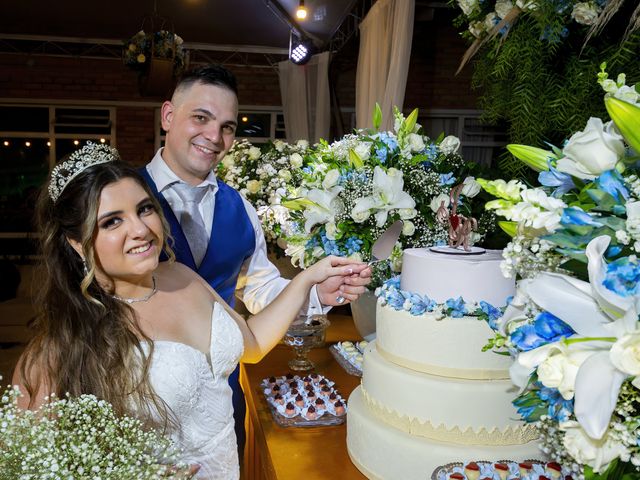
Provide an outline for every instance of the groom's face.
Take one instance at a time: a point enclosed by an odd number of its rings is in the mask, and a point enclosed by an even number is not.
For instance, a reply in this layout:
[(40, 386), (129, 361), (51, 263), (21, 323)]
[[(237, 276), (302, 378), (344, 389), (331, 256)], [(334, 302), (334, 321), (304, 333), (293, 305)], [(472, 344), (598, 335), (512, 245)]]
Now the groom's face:
[(237, 127), (238, 102), (235, 93), (221, 86), (196, 83), (176, 91), (171, 101), (164, 102), (162, 109), (162, 125), (167, 133), (165, 147), (162, 153), (163, 158), (169, 167), (183, 180), (194, 185), (200, 183), (220, 161), (232, 145)]

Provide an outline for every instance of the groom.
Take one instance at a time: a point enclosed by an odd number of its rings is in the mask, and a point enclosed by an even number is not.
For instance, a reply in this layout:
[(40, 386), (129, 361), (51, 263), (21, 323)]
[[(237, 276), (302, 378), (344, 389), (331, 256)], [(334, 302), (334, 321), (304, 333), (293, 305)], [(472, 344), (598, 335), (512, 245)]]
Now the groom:
[[(161, 110), (162, 127), (166, 132), (165, 147), (160, 149), (141, 172), (160, 202), (171, 228), (176, 259), (198, 273), (233, 307), (235, 289), (250, 312), (256, 313), (268, 305), (287, 284), (288, 280), (281, 278), (278, 270), (267, 258), (266, 243), (256, 211), (239, 193), (215, 177), (215, 168), (233, 144), (237, 125), (238, 105), (236, 80), (233, 74), (220, 65), (206, 65), (186, 73), (179, 81), (170, 101), (165, 101)], [(334, 277), (313, 288), (307, 305), (301, 313), (309, 315), (327, 312), (330, 307), (354, 301), (365, 289), (370, 280), (371, 271), (367, 268), (362, 274), (346, 278)], [(244, 448), (244, 428), (245, 402), (238, 380), (238, 367), (228, 380), (233, 390), (234, 413), (239, 452)]]

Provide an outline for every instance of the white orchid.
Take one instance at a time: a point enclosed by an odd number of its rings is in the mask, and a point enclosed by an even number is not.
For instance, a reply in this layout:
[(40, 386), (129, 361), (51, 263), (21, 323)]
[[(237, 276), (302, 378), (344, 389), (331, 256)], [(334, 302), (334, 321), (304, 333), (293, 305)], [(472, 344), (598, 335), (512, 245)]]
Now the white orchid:
[(375, 217), (377, 226), (382, 227), (385, 223), (391, 210), (398, 209), (413, 209), (415, 206), (415, 202), (409, 194), (403, 191), (404, 184), (401, 172), (395, 168), (391, 168), (386, 172), (377, 165), (374, 170), (373, 183), (373, 194), (369, 196), (357, 200), (352, 213), (352, 218), (357, 221), (366, 213), (373, 213)]
[(342, 187), (337, 186), (328, 190), (312, 189), (306, 194), (306, 198), (312, 202), (311, 204), (306, 206), (303, 214), (305, 218), (305, 232), (310, 233), (313, 226), (317, 224), (322, 224), (335, 221), (335, 215), (341, 208), (341, 201), (337, 198), (339, 193), (342, 191)]
[[(588, 436), (596, 441), (602, 439), (608, 428), (611, 415), (615, 407), (622, 382), (635, 371), (624, 372), (615, 365), (630, 365), (629, 352), (623, 352), (617, 357), (611, 346), (620, 342), (618, 350), (626, 350), (629, 337), (638, 333), (638, 306), (640, 298), (632, 296), (622, 297), (602, 285), (607, 271), (603, 256), (610, 242), (609, 236), (601, 236), (592, 240), (587, 247), (589, 283), (564, 275), (544, 272), (525, 284), (525, 293), (537, 306), (562, 320), (577, 333), (569, 339), (549, 344), (519, 354), (510, 371), (513, 383), (523, 388), (527, 385), (530, 374), (552, 355), (560, 350), (572, 357), (571, 362), (579, 364), (573, 387), (575, 401), (574, 412), (578, 421)], [(511, 320), (519, 319), (517, 307), (508, 312)], [(508, 324), (503, 324), (502, 329), (509, 330)]]

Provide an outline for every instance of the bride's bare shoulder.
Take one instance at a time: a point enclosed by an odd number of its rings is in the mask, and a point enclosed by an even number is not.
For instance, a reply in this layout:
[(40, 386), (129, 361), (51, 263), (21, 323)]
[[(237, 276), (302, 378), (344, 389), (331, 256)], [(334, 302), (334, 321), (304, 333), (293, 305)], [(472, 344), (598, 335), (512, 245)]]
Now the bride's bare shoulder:
[(161, 262), (155, 272), (158, 279), (167, 284), (177, 287), (186, 287), (190, 285), (200, 285), (203, 281), (199, 275), (187, 266), (178, 262)]

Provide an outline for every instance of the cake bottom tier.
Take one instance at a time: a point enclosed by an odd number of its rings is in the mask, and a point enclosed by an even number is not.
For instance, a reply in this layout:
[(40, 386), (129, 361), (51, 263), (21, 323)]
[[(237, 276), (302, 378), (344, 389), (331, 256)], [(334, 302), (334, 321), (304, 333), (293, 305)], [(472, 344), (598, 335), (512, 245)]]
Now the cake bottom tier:
[(536, 442), (511, 446), (496, 446), (462, 445), (435, 441), (422, 437), (413, 436), (386, 424), (378, 419), (368, 410), (360, 386), (352, 392), (348, 402), (349, 410), (347, 420), (347, 442), (348, 452), (352, 462), (364, 475), (373, 480), (429, 480), (433, 471), (439, 466), (454, 462), (466, 462), (474, 460), (484, 460), (488, 461), (509, 460), (521, 461), (527, 459), (542, 459), (543, 455)]

